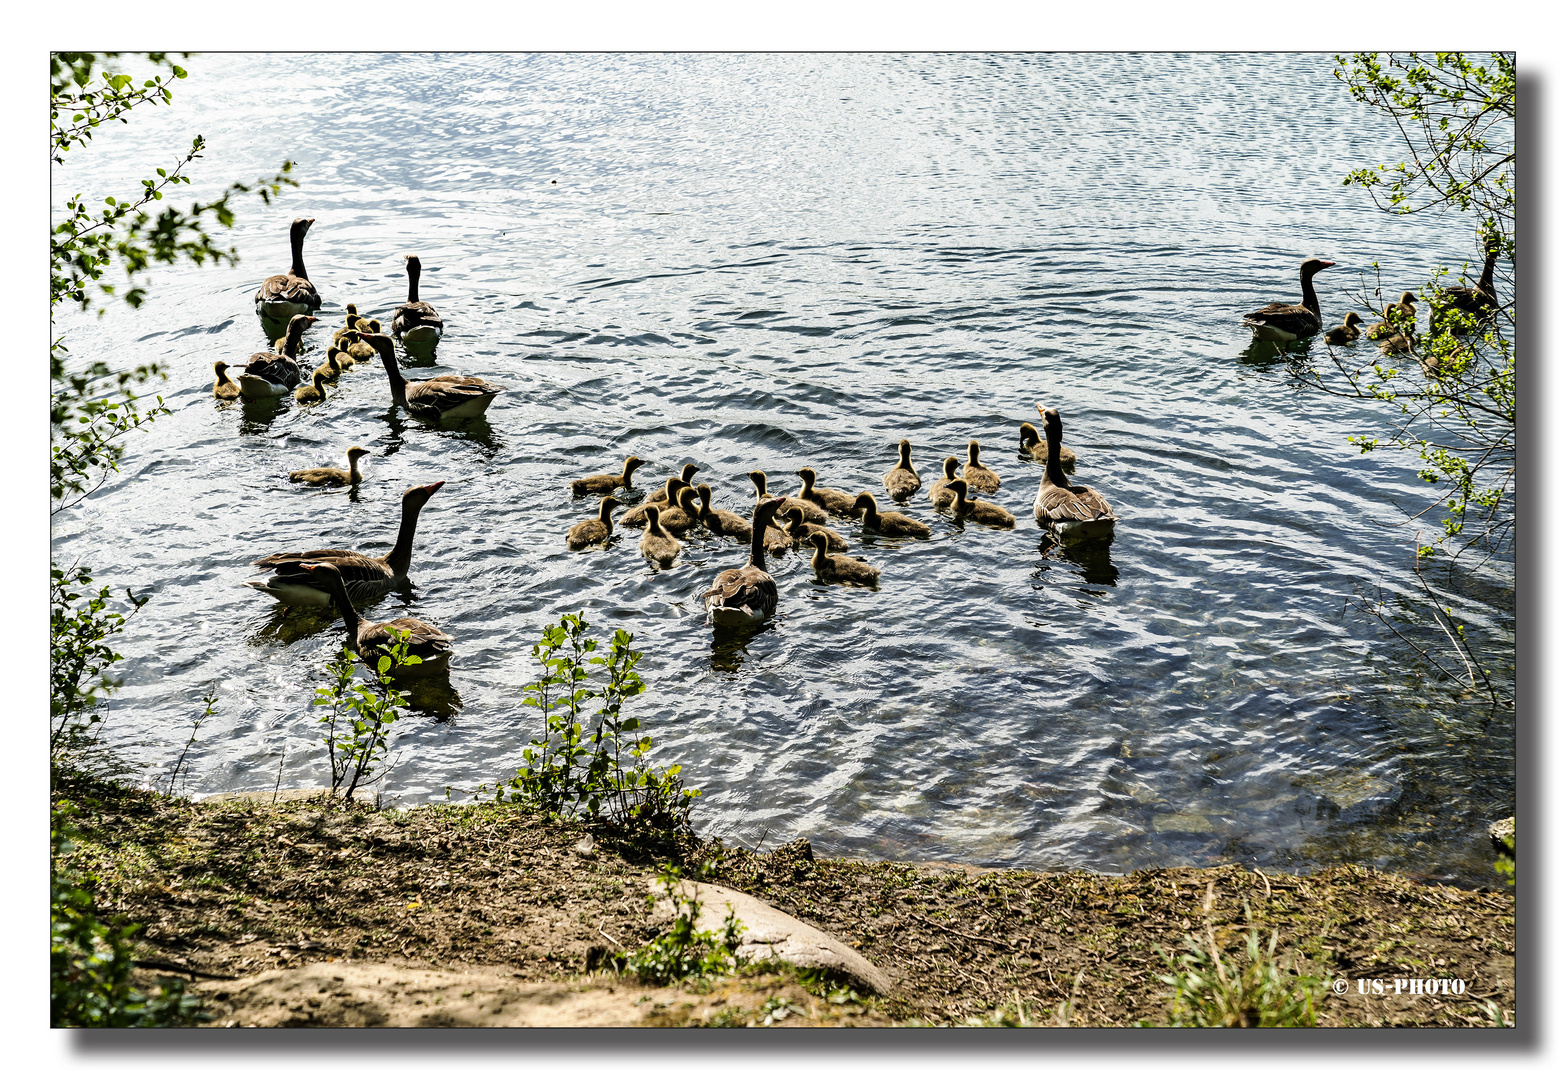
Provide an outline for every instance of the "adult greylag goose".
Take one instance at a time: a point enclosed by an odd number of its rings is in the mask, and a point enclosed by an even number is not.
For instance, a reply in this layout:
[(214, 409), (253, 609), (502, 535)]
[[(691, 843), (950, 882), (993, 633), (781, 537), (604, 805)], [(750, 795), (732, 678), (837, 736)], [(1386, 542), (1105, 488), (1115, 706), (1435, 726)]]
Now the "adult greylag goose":
[(968, 461), (963, 470), (963, 477), (971, 488), (987, 493), (994, 493), (1001, 485), (1000, 476), (978, 462), (981, 446), (977, 440), (970, 440), (968, 444)]
[(390, 383), (393, 400), (416, 418), (427, 420), (467, 419), (482, 416), (494, 398), (508, 388), (477, 377), (448, 375), (415, 382), (406, 381), (396, 362), (392, 338), (377, 333), (362, 336), (379, 353)]
[[(1455, 309), (1470, 314), (1479, 314), (1499, 306), (1493, 280), (1494, 271), (1500, 252), (1499, 245), (1487, 245), (1485, 262), (1477, 287), (1452, 286), (1445, 288), (1441, 295), (1442, 307), (1447, 310)], [(1432, 306), (1432, 320), (1436, 316)]]
[(671, 503), (677, 508), (678, 504), (676, 496), (679, 490), (687, 485), (678, 477), (669, 477), (659, 493), (660, 497), (649, 498), (624, 514), (619, 524), (626, 527), (643, 525), (647, 518), (649, 509), (653, 507), (668, 509)]
[(1062, 542), (1091, 539), (1111, 535), (1116, 519), (1107, 501), (1089, 486), (1069, 484), (1059, 464), (1057, 449), (1061, 438), (1062, 426), (1058, 410), (1050, 409), (1045, 412), (1045, 437), (1051, 450), (1034, 504), (1035, 520), (1041, 528), (1052, 529)]
[(855, 499), (853, 509), (856, 514), (862, 514), (864, 522), (867, 527), (888, 537), (912, 537), (927, 538), (932, 534), (929, 526), (906, 515), (895, 512), (880, 512), (873, 495), (867, 491), (862, 491)]
[[(1043, 464), (1048, 458), (1048, 446), (1041, 438), (1037, 428), (1029, 422), (1025, 422), (1020, 425), (1020, 442), (1019, 453), (1032, 458), (1036, 462)], [(1077, 463), (1077, 454), (1070, 448), (1063, 445), (1060, 448), (1060, 459), (1062, 468), (1069, 472), (1074, 471)]]
[(967, 496), (968, 486), (966, 480), (956, 479), (949, 485), (955, 496), (952, 509), (957, 519), (970, 518), (980, 524), (1005, 529), (1014, 528), (1016, 521), (1015, 517), (1001, 506), (993, 503), (972, 499)]
[(785, 507), (779, 516), (785, 533), (795, 546), (801, 546), (817, 535), (824, 536), (829, 550), (842, 552), (849, 550), (849, 544), (840, 534), (826, 527), (805, 522), (797, 510)]
[(305, 483), (312, 486), (342, 486), (359, 484), (363, 479), (360, 462), (362, 458), (370, 455), (371, 451), (359, 446), (353, 446), (347, 450), (346, 455), (349, 465), (348, 470), (332, 467), (313, 468), (293, 471), (289, 474), (290, 481)]
[(828, 520), (825, 511), (814, 503), (787, 496), (776, 496), (768, 492), (766, 474), (761, 470), (752, 470), (747, 475), (756, 489), (757, 502), (776, 497), (784, 499), (784, 506), (799, 509), (806, 521), (818, 524), (825, 524)]
[(660, 525), (660, 512), (658, 506), (649, 506), (646, 510), (646, 523), (639, 547), (641, 555), (667, 569), (677, 559), (682, 548), (681, 542)]
[(854, 497), (838, 489), (815, 486), (816, 474), (814, 468), (804, 467), (795, 472), (803, 480), (796, 500), (816, 504), (831, 513), (846, 517), (853, 516)]
[(242, 389), (240, 385), (227, 375), (230, 365), (223, 361), (216, 361), (213, 366), (215, 380), (212, 389), (214, 397), (221, 400), (234, 400), (241, 395)]
[(612, 534), (614, 526), (611, 516), (611, 508), (622, 505), (614, 496), (605, 496), (601, 498), (598, 516), (575, 524), (568, 531), (568, 548), (575, 550), (607, 541)]
[(306, 233), (316, 219), (296, 218), (290, 226), (291, 265), (288, 273), (269, 276), (255, 294), (256, 314), (278, 321), (299, 315), (307, 315), (320, 308), (322, 300), (309, 280), (303, 258), (303, 245)]
[(317, 587), (325, 591), (345, 622), (349, 648), (372, 667), (397, 644), (401, 632), (407, 635), (406, 655), (421, 660), (417, 666), (402, 670), (401, 674), (432, 674), (448, 669), (453, 643), (451, 636), (418, 618), (406, 617), (378, 623), (364, 619), (356, 610), (339, 567), (331, 562), (306, 562), (301, 567)]
[(573, 496), (578, 497), (590, 494), (608, 494), (622, 487), (629, 489), (633, 486), (632, 473), (646, 462), (633, 455), (626, 458), (621, 474), (597, 474), (572, 481), (571, 488)]
[(874, 587), (878, 586), (880, 570), (862, 559), (848, 556), (828, 554), (828, 538), (821, 532), (809, 534), (808, 541), (815, 550), (810, 561), (818, 579), (826, 583), (839, 583)]
[(248, 398), (270, 398), (281, 397), (299, 385), (301, 375), (299, 366), (295, 358), (303, 332), (316, 320), (313, 316), (295, 315), (290, 319), (280, 353), (253, 353), (239, 378), (243, 395)]
[(911, 497), (923, 484), (911, 462), (911, 442), (905, 438), (899, 441), (899, 455), (898, 462), (883, 478), (885, 488), (894, 500), (904, 501)]
[(758, 624), (775, 613), (778, 597), (776, 582), (766, 570), (763, 537), (775, 514), (784, 501), (781, 496), (759, 500), (754, 510), (751, 524), (752, 534), (749, 560), (744, 566), (721, 571), (702, 596), (709, 622), (718, 626), (740, 626)]
[(933, 505), (937, 508), (949, 507), (955, 497), (949, 486), (950, 482), (957, 477), (957, 472), (961, 465), (960, 459), (954, 456), (948, 456), (943, 463), (943, 477), (932, 485), (929, 495)]
[(373, 601), (407, 582), (416, 527), (421, 509), (445, 482), (439, 481), (428, 485), (409, 487), (402, 497), (400, 527), (394, 547), (384, 556), (374, 557), (343, 549), (319, 549), (275, 554), (256, 560), (253, 565), (273, 573), (266, 581), (248, 581), (243, 584), (267, 594), (289, 606), (326, 606), (331, 599), (300, 566), (304, 562), (330, 563), (338, 568), (353, 599), (360, 603)]
[(313, 372), (310, 384), (298, 387), (294, 392), (295, 400), (302, 404), (324, 401), (326, 397), (326, 384), (328, 380), (327, 375), (320, 369)]
[(1303, 262), (1300, 268), (1300, 279), (1303, 298), (1300, 304), (1272, 303), (1244, 316), (1244, 324), (1252, 329), (1254, 339), (1285, 342), (1314, 335), (1321, 329), (1320, 305), (1313, 287), (1312, 279), (1319, 271), (1337, 264), (1330, 261), (1312, 258)]
[(704, 483), (695, 486), (700, 503), (698, 514), (699, 520), (714, 534), (730, 536), (743, 541), (749, 541), (751, 537), (751, 526), (748, 520), (730, 511), (713, 507), (711, 487)]
[(433, 306), (419, 299), (418, 292), (421, 264), (419, 256), (407, 253), (404, 257), (408, 281), (408, 300), (394, 311), (391, 326), (392, 335), (410, 343), (430, 343), (438, 341), (443, 331), (443, 322)]
[(1351, 311), (1344, 314), (1342, 323), (1327, 330), (1323, 336), (1324, 342), (1330, 345), (1345, 345), (1358, 339), (1360, 335), (1359, 324), (1364, 320), (1355, 312)]

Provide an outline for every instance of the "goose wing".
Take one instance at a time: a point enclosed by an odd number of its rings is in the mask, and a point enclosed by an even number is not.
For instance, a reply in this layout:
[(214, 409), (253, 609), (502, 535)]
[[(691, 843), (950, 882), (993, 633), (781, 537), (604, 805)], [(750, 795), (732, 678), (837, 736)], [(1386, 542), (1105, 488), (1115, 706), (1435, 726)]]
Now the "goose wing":
[(274, 575), (286, 581), (297, 581), (302, 584), (309, 584), (312, 576), (300, 567), (300, 563), (329, 563), (338, 569), (351, 595), (355, 593), (355, 587), (367, 585), (389, 587), (396, 575), (384, 561), (360, 553), (341, 549), (320, 549), (311, 551), (275, 554), (256, 560), (253, 565), (273, 571)]
[(720, 572), (710, 587), (702, 595), (707, 610), (722, 609), (747, 612), (753, 617), (764, 617), (775, 612), (778, 598), (776, 582), (769, 573), (748, 564), (743, 567)]
[(281, 355), (270, 353), (254, 353), (250, 358), (243, 370), (243, 374), (264, 379), (269, 382), (285, 386), (291, 389), (300, 383), (300, 369), (295, 361)]
[(1035, 515), (1056, 522), (1091, 521), (1114, 516), (1109, 504), (1099, 493), (1087, 486), (1060, 487), (1049, 483), (1046, 477), (1040, 488), (1035, 503)]
[(307, 279), (284, 273), (270, 276), (262, 284), (255, 296), (256, 303), (271, 302), (284, 302), (304, 304), (313, 309), (321, 306), (322, 301), (312, 284)]
[(395, 310), (391, 323), (392, 333), (400, 335), (415, 327), (429, 327), (439, 330), (443, 330), (443, 321), (434, 308), (426, 302), (419, 301), (403, 304)]
[(1243, 317), (1245, 324), (1265, 326), (1302, 336), (1313, 333), (1320, 328), (1320, 319), (1309, 308), (1301, 304), (1272, 303)]
[(477, 377), (467, 376), (439, 376), (422, 382), (408, 384), (406, 388), (406, 399), (411, 409), (430, 411), (449, 412), (464, 405), (475, 403), (492, 398), (508, 388)]

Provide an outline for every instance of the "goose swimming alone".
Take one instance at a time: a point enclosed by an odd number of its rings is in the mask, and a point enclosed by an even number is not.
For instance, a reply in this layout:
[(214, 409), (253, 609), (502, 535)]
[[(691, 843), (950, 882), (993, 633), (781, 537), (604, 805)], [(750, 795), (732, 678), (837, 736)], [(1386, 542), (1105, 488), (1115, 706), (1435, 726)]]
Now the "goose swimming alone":
[(646, 463), (641, 459), (633, 455), (626, 458), (621, 474), (597, 474), (572, 481), (571, 487), (573, 496), (579, 497), (590, 494), (608, 494), (622, 487), (629, 489), (632, 485), (632, 475), (636, 469)]
[(359, 446), (354, 446), (347, 449), (346, 456), (350, 467), (346, 470), (333, 467), (311, 468), (290, 472), (289, 476), (290, 482), (300, 482), (313, 486), (345, 486), (358, 484), (362, 481), (361, 458), (371, 455), (371, 451)]

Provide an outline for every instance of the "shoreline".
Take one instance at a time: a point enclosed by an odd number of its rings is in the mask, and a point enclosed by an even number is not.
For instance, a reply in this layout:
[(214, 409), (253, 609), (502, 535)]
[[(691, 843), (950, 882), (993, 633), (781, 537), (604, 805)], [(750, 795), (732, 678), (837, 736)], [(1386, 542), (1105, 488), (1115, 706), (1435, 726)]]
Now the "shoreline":
[[(249, 1017), (265, 1026), (615, 1024), (752, 1026), (1023, 1023), (1108, 1027), (1167, 1023), (1169, 962), (1195, 936), (1237, 956), (1249, 928), (1277, 935), (1279, 967), (1321, 976), (1330, 985), (1318, 1008), (1320, 1026), (1492, 1026), (1490, 1001), (1509, 1022), (1515, 1011), (1515, 897), (1503, 891), (1465, 891), (1354, 865), (1276, 875), (1237, 866), (1140, 870), (1122, 876), (815, 858), (801, 839), (764, 854), (697, 838), (633, 836), (593, 825), (551, 823), (508, 804), (436, 804), (405, 811), (331, 807), (320, 801), (215, 797), (196, 803), (104, 782), (76, 781), (53, 793), (75, 803), (79, 843), (69, 861), (94, 875), (99, 911), (135, 922), (139, 980), (154, 986), (159, 975), (187, 978), (220, 1027)], [(701, 880), (742, 892), (839, 940), (888, 975), (893, 987), (885, 996), (814, 981), (791, 969), (730, 977), (704, 989), (645, 987), (597, 969), (613, 943), (633, 948), (662, 930), (646, 904), (650, 879), (670, 860), (688, 868), (713, 867)], [(295, 988), (298, 1010), (242, 1013), (236, 991), (259, 982), (271, 986), (374, 966), (382, 983), (388, 965), (453, 988), (435, 995), (470, 1011), (430, 1006), (431, 992), (408, 990), (406, 1011), (360, 1001), (358, 1011), (321, 1007), (321, 993)], [(524, 1011), (524, 1001), (553, 1003), (537, 1014)]]

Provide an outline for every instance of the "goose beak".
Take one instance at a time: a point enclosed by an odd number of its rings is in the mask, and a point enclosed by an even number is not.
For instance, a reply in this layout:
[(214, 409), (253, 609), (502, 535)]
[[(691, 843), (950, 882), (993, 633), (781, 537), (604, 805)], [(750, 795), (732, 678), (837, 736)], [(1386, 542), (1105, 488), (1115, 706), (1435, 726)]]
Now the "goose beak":
[(435, 493), (443, 486), (446, 481), (439, 481), (425, 486), (424, 488), (431, 496)]

